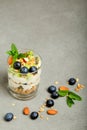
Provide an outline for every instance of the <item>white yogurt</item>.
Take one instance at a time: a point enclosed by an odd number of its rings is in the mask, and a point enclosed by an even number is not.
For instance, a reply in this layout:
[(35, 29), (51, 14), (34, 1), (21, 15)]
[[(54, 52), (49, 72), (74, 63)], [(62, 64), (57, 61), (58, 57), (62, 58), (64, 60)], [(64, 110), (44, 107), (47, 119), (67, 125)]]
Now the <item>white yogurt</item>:
[(33, 73), (31, 77), (27, 77), (27, 79), (25, 75), (25, 77), (19, 77), (13, 73), (8, 71), (8, 81), (10, 89), (13, 88), (17, 88), (21, 86), (24, 90), (31, 89), (33, 85), (34, 86), (37, 86), (39, 84), (40, 80), (41, 69), (39, 69), (37, 73), (33, 75)]

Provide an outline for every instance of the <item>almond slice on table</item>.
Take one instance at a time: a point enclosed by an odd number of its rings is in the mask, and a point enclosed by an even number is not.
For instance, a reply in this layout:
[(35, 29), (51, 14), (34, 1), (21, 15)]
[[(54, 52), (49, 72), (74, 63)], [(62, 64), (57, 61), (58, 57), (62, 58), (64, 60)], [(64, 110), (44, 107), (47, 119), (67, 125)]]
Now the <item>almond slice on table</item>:
[(49, 109), (48, 111), (47, 109), (47, 114), (51, 115), (55, 115), (59, 112), (55, 109)]
[(64, 90), (69, 90), (69, 88), (65, 86), (61, 86), (60, 85), (59, 90), (64, 91), (62, 90), (66, 91)]
[(29, 115), (30, 113), (30, 111), (28, 107), (24, 107), (23, 112), (24, 115)]

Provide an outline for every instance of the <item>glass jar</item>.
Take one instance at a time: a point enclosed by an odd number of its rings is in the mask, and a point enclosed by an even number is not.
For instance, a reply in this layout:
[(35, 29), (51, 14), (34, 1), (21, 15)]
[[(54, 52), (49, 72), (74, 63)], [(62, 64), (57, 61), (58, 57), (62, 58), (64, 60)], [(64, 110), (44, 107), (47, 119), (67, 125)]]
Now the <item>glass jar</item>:
[(39, 59), (39, 64), (37, 64), (37, 71), (35, 72), (30, 72), (23, 74), (25, 73), (18, 72), (18, 70), (16, 70), (9, 66), (8, 69), (8, 90), (12, 96), (18, 99), (23, 100), (27, 100), (34, 97), (34, 95), (35, 97), (39, 86), (40, 81), (41, 69), (41, 60), (40, 56), (37, 56), (36, 54), (36, 59), (40, 58)]

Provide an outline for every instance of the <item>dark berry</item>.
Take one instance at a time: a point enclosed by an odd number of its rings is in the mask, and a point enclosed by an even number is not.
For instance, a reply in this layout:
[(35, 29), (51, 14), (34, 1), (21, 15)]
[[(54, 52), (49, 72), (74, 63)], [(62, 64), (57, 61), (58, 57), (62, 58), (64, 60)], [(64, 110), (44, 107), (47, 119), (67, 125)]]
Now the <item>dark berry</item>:
[(56, 87), (52, 85), (53, 86), (49, 86), (48, 88), (48, 92), (51, 93), (55, 92), (56, 91)]
[(74, 85), (76, 83), (76, 79), (74, 78), (70, 78), (68, 81), (69, 85)]
[(29, 72), (32, 73), (37, 73), (37, 67), (33, 66), (29, 68)]
[(21, 67), (21, 63), (19, 61), (16, 61), (15, 63), (14, 61), (13, 68), (19, 70)]
[(28, 68), (24, 66), (25, 67), (21, 67), (20, 72), (25, 74), (28, 73)]
[(11, 113), (7, 113), (4, 118), (6, 121), (11, 121), (13, 118), (13, 114)]
[(36, 111), (32, 112), (30, 115), (30, 118), (34, 120), (34, 119), (38, 118), (38, 112), (34, 112)]
[(46, 102), (46, 106), (48, 107), (52, 107), (54, 105), (54, 101), (52, 99), (48, 99)]
[(57, 92), (53, 92), (51, 95), (52, 98), (55, 99), (59, 97), (59, 94)]

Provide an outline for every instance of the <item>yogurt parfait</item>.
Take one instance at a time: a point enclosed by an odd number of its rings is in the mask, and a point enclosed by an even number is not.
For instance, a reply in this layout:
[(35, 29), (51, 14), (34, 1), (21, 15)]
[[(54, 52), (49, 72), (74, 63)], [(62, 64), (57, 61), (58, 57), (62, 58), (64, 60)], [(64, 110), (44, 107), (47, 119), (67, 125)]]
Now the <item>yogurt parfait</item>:
[(41, 69), (41, 59), (39, 55), (35, 54), (35, 52), (31, 50), (26, 51), (22, 52), (18, 51), (17, 46), (16, 48), (15, 44), (12, 44), (11, 46), (11, 50), (7, 51), (8, 57), (8, 62), (7, 60), (8, 64), (8, 90), (14, 97), (18, 99), (25, 100), (29, 99), (35, 96), (39, 86), (40, 81)]

